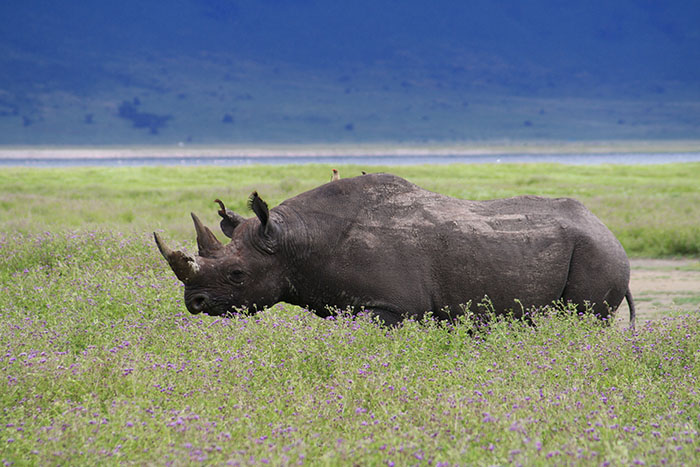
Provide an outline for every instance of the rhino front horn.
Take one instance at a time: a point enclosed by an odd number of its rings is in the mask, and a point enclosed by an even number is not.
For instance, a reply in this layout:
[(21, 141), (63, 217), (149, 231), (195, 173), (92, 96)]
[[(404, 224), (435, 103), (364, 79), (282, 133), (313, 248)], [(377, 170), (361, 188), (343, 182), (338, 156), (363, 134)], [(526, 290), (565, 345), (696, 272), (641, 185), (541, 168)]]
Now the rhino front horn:
[(194, 213), (190, 213), (193, 219), (197, 235), (197, 241), (199, 252), (199, 256), (206, 257), (210, 257), (215, 251), (220, 249), (223, 246), (207, 226), (206, 227)]
[(184, 283), (186, 283), (195, 276), (199, 268), (199, 267), (194, 258), (180, 251), (174, 251), (170, 249), (160, 237), (159, 234), (154, 232), (154, 237), (159, 250), (168, 263), (178, 279)]

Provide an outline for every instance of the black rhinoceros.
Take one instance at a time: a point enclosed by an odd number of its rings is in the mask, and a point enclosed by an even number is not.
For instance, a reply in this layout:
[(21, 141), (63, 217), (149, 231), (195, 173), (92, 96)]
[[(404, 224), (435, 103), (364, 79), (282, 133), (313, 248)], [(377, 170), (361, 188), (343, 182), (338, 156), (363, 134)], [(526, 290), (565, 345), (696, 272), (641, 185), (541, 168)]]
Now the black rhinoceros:
[(196, 256), (169, 249), (157, 233), (156, 244), (178, 278), (185, 284), (185, 302), (190, 313), (224, 314), (243, 307), (253, 312), (281, 301), (307, 307), (323, 318), (337, 309), (367, 310), (389, 325), (408, 317), (420, 318), (428, 312), (443, 320), (464, 313), (464, 305), (480, 303), (487, 296), (497, 313), (521, 313), (524, 308), (545, 306), (561, 299), (608, 319), (626, 296), (630, 309), (630, 322), (634, 325), (634, 305), (628, 288), (630, 269), (626, 252), (610, 230), (582, 204), (574, 199), (527, 196), (485, 201), (462, 200), (427, 191), (399, 177), (387, 174), (370, 174), (331, 182), (291, 198), (271, 210), (255, 192), (248, 203), (257, 216), (246, 219), (226, 209), (220, 201), (221, 228), (231, 241), (224, 246), (193, 213), (199, 252)]

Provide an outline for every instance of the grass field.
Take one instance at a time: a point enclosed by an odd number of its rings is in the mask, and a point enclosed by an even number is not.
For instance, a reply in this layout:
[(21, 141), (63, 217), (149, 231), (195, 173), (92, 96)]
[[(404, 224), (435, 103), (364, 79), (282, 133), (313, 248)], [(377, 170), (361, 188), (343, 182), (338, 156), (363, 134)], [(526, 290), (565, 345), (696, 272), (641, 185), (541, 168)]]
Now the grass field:
[[(252, 317), (217, 318), (188, 315), (182, 302), (182, 287), (157, 252), (149, 232), (162, 229), (172, 242), (194, 249), (194, 235), (188, 214), (193, 209), (212, 227), (216, 220), (214, 197), (245, 215), (245, 199), (254, 188), (272, 205), (329, 179), (329, 166), (263, 167), (240, 168), (2, 169), (0, 179), (0, 460), (9, 465), (170, 464), (293, 465), (480, 465), (511, 464), (694, 465), (700, 458), (700, 315), (668, 311), (666, 318), (639, 324), (635, 333), (556, 310), (536, 318), (536, 327), (500, 320), (484, 330), (467, 320), (452, 327), (413, 322), (389, 331), (361, 316), (321, 320), (302, 308), (280, 305)], [(486, 198), (525, 193), (578, 197), (606, 222), (634, 256), (699, 256), (700, 164), (649, 167), (471, 166), (384, 168), (429, 189), (465, 198)], [(358, 167), (338, 167), (344, 177), (360, 171)]]
[[(231, 208), (246, 215), (245, 203), (250, 193), (256, 189), (272, 207), (287, 198), (326, 182), (330, 176), (330, 167), (317, 165), (291, 166), (209, 167), (160, 167), (42, 169), (7, 168), (0, 171), (0, 232), (23, 233), (82, 229), (141, 232), (163, 229), (180, 240), (194, 242), (188, 212), (195, 211), (208, 223), (218, 223), (214, 198), (220, 198)], [(574, 197), (582, 201), (611, 228), (631, 256), (657, 257), (666, 256), (700, 256), (700, 164), (637, 166), (574, 166), (537, 164), (505, 165), (469, 165), (374, 167), (367, 170), (392, 172), (428, 189), (461, 198), (484, 199), (527, 194)], [(340, 166), (341, 176), (358, 175), (363, 168)]]

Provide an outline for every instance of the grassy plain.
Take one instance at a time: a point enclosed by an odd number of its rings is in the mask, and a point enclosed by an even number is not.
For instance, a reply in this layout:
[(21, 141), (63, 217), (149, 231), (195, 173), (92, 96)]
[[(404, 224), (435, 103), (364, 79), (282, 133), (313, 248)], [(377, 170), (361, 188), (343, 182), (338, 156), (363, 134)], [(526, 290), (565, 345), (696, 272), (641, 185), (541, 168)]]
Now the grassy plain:
[[(326, 182), (330, 176), (330, 167), (322, 165), (261, 166), (239, 167), (157, 167), (41, 169), (7, 168), (0, 171), (0, 231), (30, 233), (48, 230), (100, 229), (123, 232), (145, 232), (163, 228), (179, 240), (193, 240), (188, 213), (195, 210), (207, 223), (219, 223), (213, 199), (220, 198), (231, 208), (246, 215), (245, 203), (250, 193), (256, 189), (272, 207), (287, 198)], [(611, 228), (631, 256), (657, 257), (666, 256), (700, 256), (700, 163), (644, 166), (576, 166), (549, 164), (528, 164), (373, 167), (338, 166), (342, 176), (358, 175), (361, 169), (392, 172), (428, 189), (461, 198), (484, 199), (527, 194), (574, 197), (582, 201)]]
[[(187, 315), (182, 302), (182, 288), (155, 249), (149, 232), (162, 228), (173, 242), (195, 247), (188, 211), (198, 211), (210, 225), (216, 222), (214, 197), (243, 213), (246, 196), (255, 188), (271, 205), (328, 180), (329, 166), (258, 167), (234, 168), (2, 169), (0, 178), (0, 461), (17, 465), (169, 464), (292, 465), (407, 465), (696, 464), (700, 458), (700, 315), (669, 312), (665, 318), (640, 324), (636, 333), (557, 311), (537, 318), (536, 328), (505, 321), (480, 330), (467, 320), (451, 329), (426, 322), (385, 330), (364, 317), (322, 320), (303, 309), (281, 305), (251, 317), (217, 318)], [(610, 226), (635, 256), (698, 255), (699, 164), (648, 167), (474, 166), (376, 168), (400, 174), (426, 188), (462, 197), (486, 198), (524, 193), (579, 197)], [(338, 167), (344, 176), (359, 173), (360, 167)]]

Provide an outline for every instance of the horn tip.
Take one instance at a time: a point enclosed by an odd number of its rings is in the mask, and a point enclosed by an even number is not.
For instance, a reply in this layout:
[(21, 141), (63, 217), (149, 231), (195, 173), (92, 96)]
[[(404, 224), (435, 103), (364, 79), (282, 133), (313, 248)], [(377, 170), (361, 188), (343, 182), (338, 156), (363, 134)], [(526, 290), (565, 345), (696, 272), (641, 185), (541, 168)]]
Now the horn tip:
[(161, 253), (161, 254), (165, 255), (166, 253), (165, 249), (165, 245), (161, 237), (157, 232), (153, 232), (154, 238), (158, 248)]

